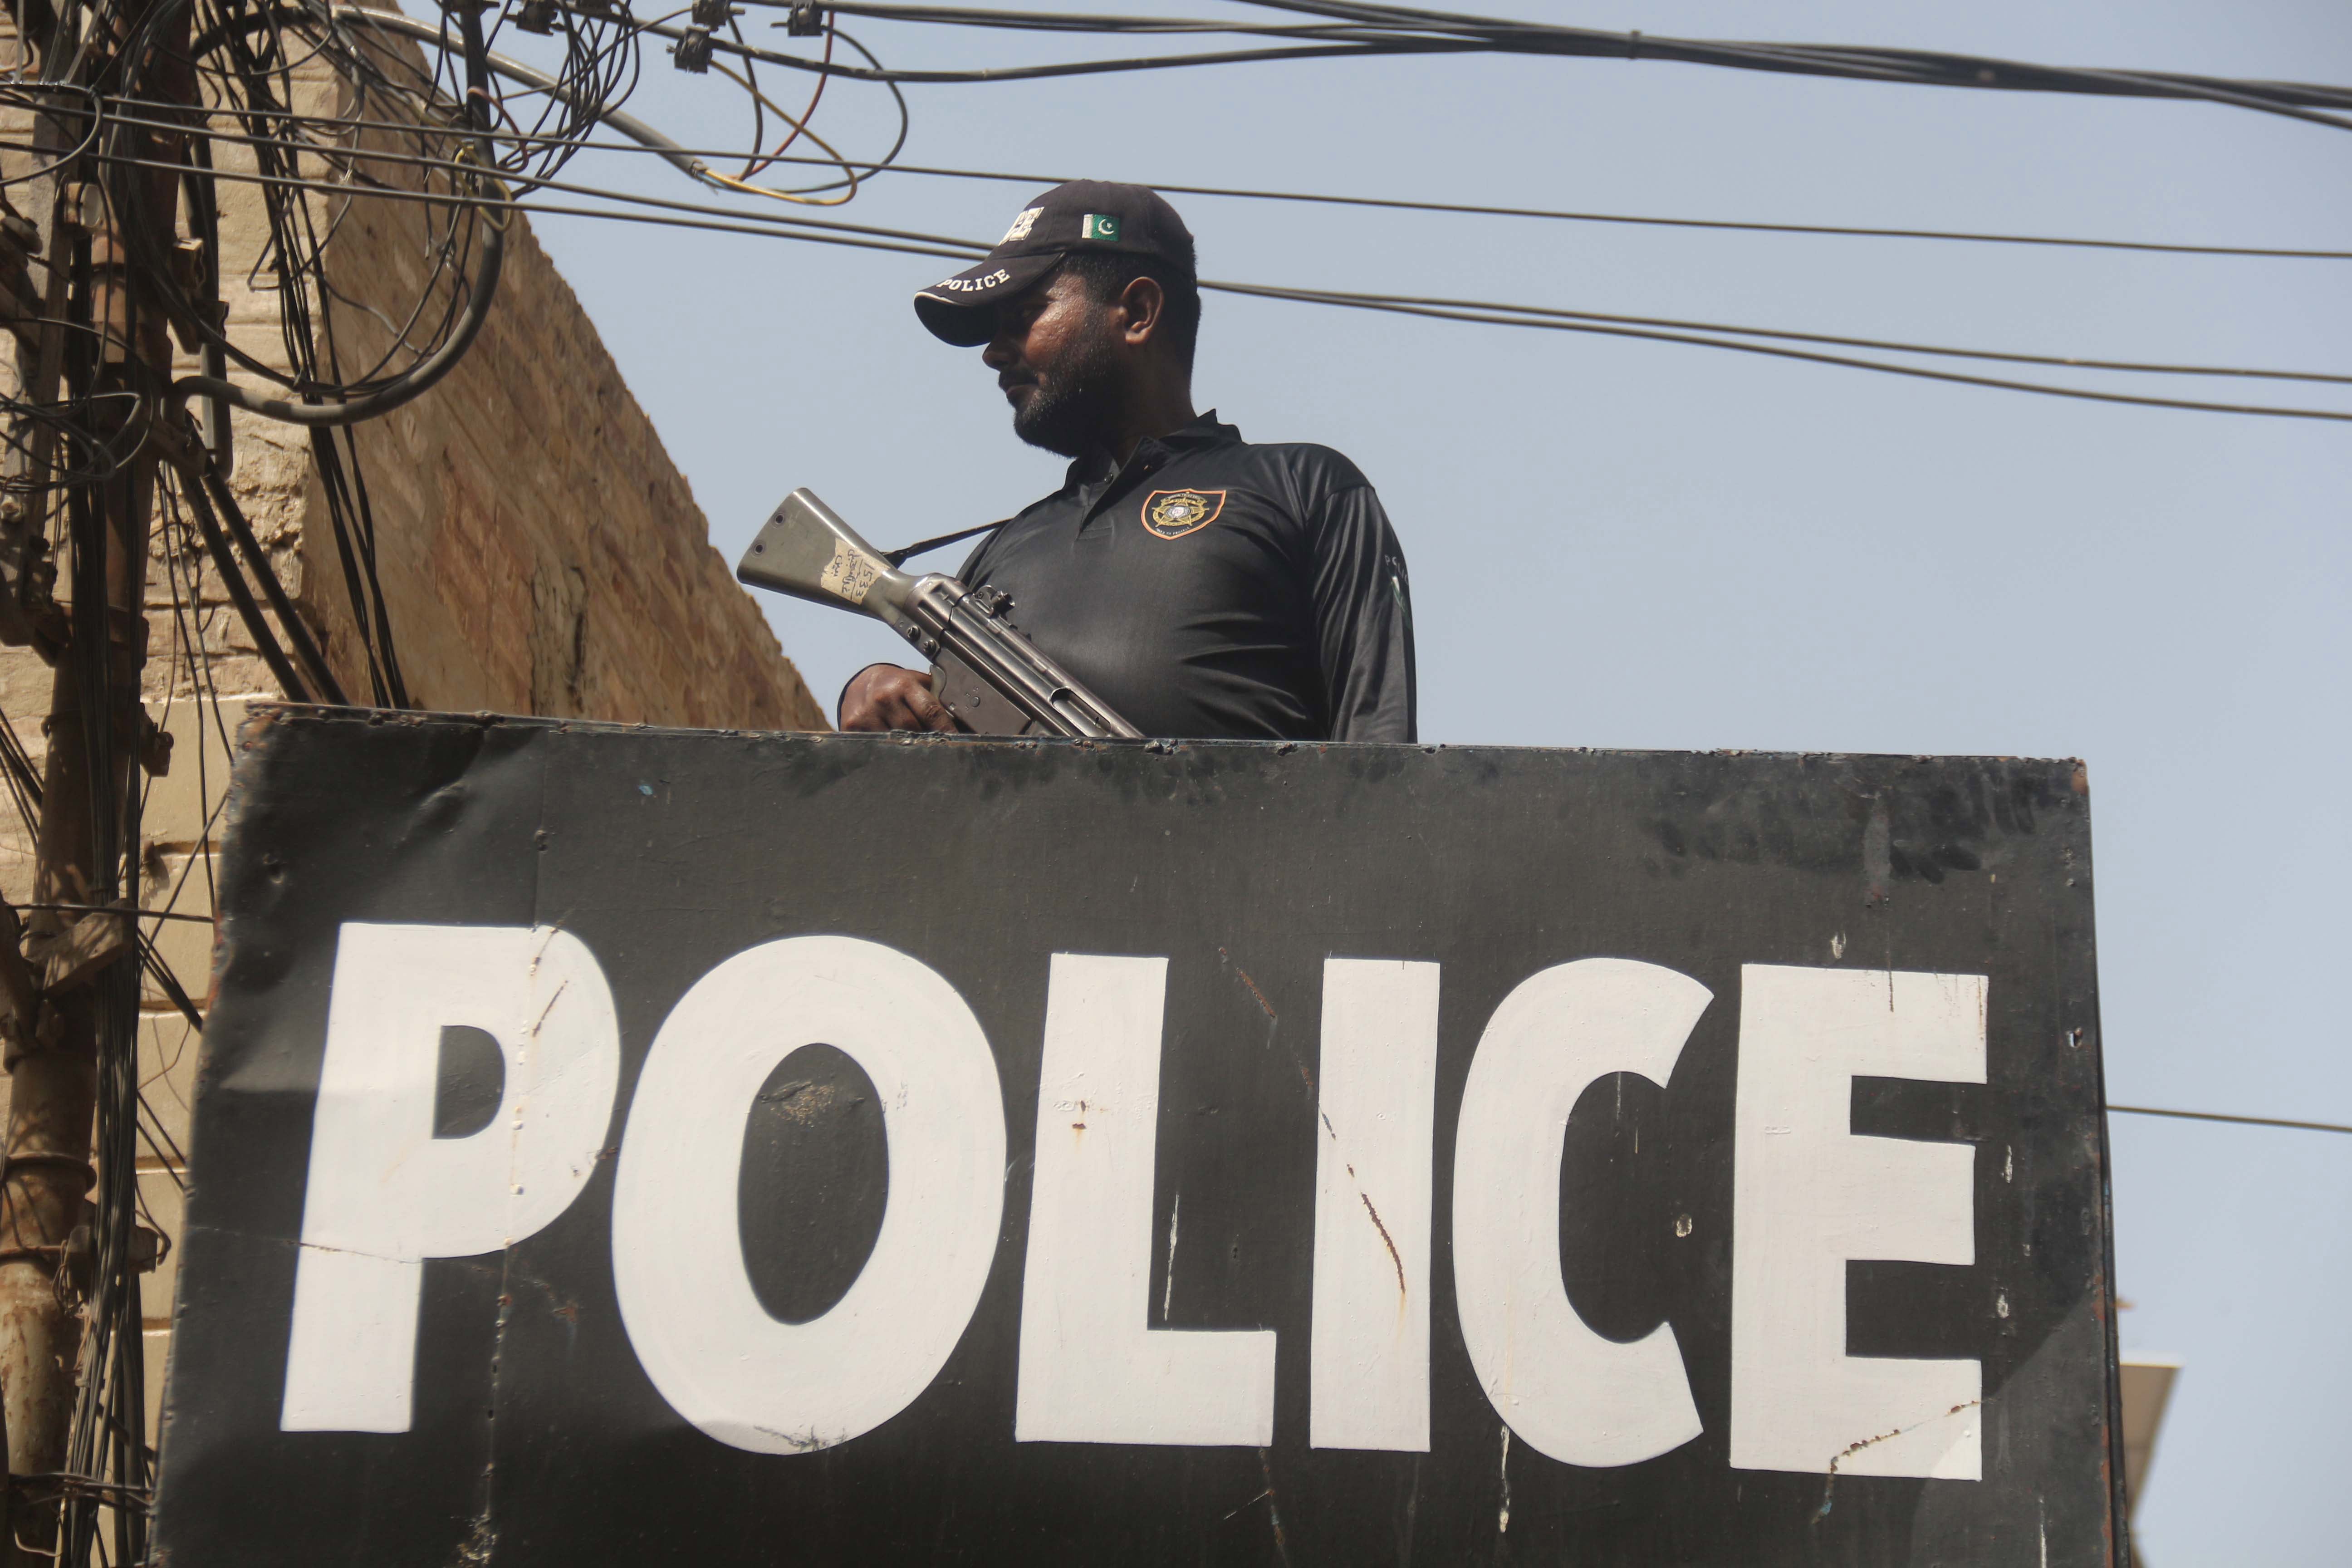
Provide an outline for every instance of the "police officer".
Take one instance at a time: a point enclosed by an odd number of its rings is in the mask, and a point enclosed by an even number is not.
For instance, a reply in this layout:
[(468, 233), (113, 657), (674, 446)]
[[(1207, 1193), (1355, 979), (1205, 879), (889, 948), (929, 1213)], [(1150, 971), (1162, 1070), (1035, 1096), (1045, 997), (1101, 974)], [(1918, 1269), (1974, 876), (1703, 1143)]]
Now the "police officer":
[[(1192, 237), (1170, 204), (1145, 187), (1081, 180), (1034, 197), (982, 263), (918, 293), (915, 310), (931, 333), (954, 346), (979, 347), (1010, 404), (1021, 439), (1072, 459), (1063, 486), (993, 531), (958, 574), (1012, 595), (1011, 621), (1143, 732), (1162, 737), (1411, 742), (1416, 738), (1414, 655), (1407, 575), (1401, 549), (1373, 489), (1349, 459), (1319, 445), (1250, 445), (1234, 427), (1193, 410), (1190, 380), (1201, 307)], [(924, 672), (876, 664), (852, 677), (838, 704), (843, 730), (954, 729)]]

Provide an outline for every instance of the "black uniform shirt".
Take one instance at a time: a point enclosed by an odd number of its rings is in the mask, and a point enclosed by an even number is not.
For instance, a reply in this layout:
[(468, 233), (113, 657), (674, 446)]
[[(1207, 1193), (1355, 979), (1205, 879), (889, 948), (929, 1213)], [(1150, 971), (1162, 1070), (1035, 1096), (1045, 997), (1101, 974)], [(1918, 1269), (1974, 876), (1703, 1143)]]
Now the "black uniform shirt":
[(1064, 488), (1018, 514), (975, 550), (960, 576), (1011, 594), (1010, 621), (1144, 733), (1166, 737), (1412, 742), (1416, 737), (1414, 657), (1408, 582), (1402, 553), (1374, 490), (1349, 459), (1319, 445), (1250, 445), (1212, 413), (1166, 437), (1144, 440), (1117, 474), (1104, 475), (1074, 462)]

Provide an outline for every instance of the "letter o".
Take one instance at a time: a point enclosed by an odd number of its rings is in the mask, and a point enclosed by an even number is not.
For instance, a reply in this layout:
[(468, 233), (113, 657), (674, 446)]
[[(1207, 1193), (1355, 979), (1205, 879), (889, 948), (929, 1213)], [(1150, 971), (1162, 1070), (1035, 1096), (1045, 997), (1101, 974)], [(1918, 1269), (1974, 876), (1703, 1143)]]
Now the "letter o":
[[(1003, 1206), (1006, 1129), (995, 1061), (972, 1011), (942, 976), (915, 959), (876, 942), (835, 935), (772, 941), (724, 961), (690, 988), (660, 1027), (637, 1084), (618, 1163), (613, 1220), (613, 1260), (622, 1321), (646, 1375), (674, 1409), (709, 1436), (746, 1451), (789, 1454), (832, 1447), (873, 1429), (910, 1405), (945, 1365), (976, 1309), (994, 1257)], [(814, 1042), (831, 1045), (856, 1061), (877, 1090), (888, 1156), (888, 1196), (874, 1252), (845, 1296), (820, 1318), (800, 1325), (777, 1322), (760, 1305), (744, 1266), (737, 1213), (743, 1129), (751, 1101), (777, 1062)]]

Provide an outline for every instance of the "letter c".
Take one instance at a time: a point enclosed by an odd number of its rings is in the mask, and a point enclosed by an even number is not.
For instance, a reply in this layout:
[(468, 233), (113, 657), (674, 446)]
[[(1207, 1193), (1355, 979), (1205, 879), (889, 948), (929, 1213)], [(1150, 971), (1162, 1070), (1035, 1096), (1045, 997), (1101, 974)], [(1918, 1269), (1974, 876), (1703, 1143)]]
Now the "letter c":
[(1558, 965), (1524, 980), (1490, 1018), (1469, 1070), (1458, 1126), (1454, 1184), (1454, 1254), (1459, 1319), (1475, 1372), (1497, 1413), (1524, 1442), (1561, 1463), (1597, 1467), (1633, 1464), (1675, 1448), (1703, 1432), (1672, 1325), (1664, 1322), (1639, 1342), (1622, 1344), (1603, 1339), (1582, 1321), (1566, 1294), (1559, 1252), (1559, 1183), (1566, 1122), (1583, 1090), (1604, 1074), (1627, 1070), (1663, 1083), (1712, 994), (1703, 984), (1669, 968), (1627, 960), (1597, 957)]

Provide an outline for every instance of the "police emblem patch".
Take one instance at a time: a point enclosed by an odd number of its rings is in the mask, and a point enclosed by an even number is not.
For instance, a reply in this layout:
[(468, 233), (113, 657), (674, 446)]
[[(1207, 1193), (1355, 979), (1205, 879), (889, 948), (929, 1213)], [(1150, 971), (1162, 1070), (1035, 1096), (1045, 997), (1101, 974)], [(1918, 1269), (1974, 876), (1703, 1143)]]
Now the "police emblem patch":
[(1221, 513), (1227, 493), (1223, 490), (1206, 491), (1186, 489), (1154, 491), (1144, 501), (1140, 519), (1147, 531), (1159, 538), (1173, 540), (1206, 526)]
[(1041, 207), (1030, 207), (1018, 214), (999, 244), (1007, 244), (1027, 238), (1035, 221), (1045, 210)]

